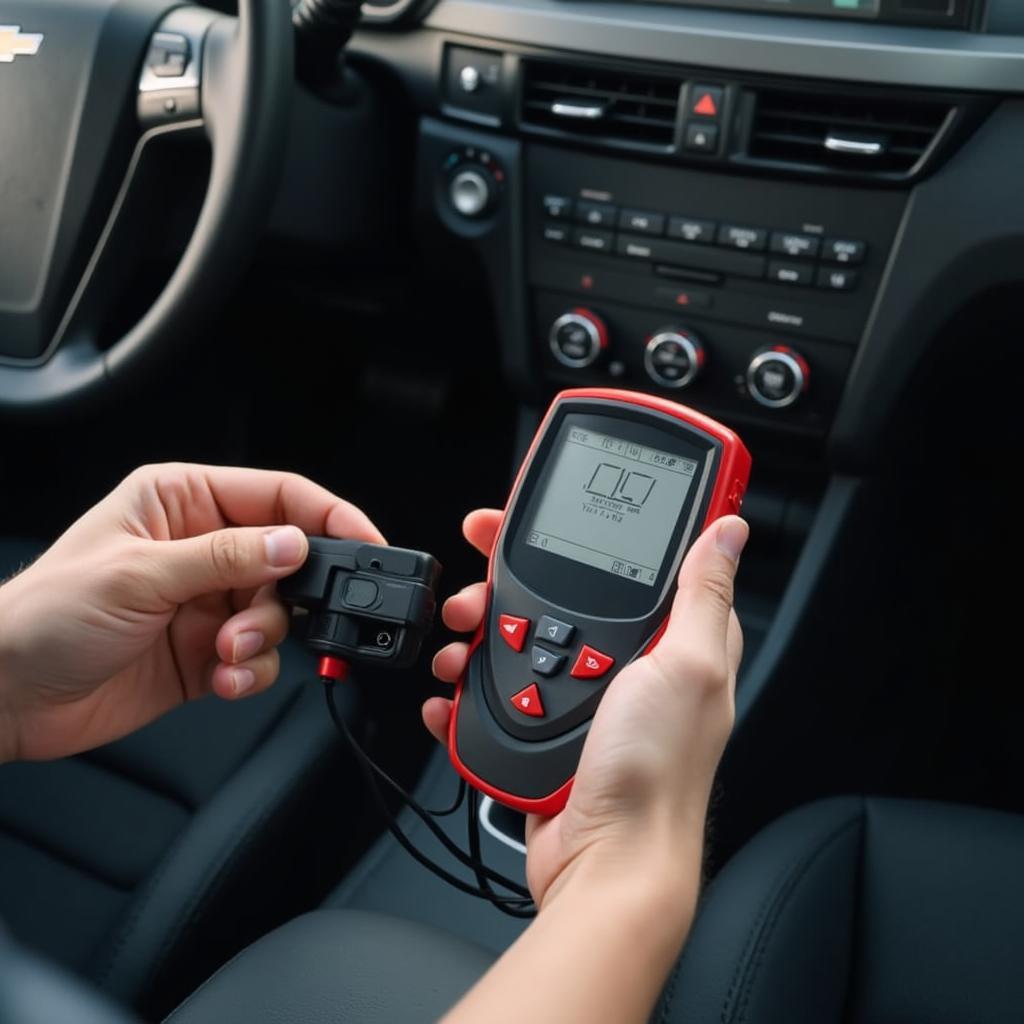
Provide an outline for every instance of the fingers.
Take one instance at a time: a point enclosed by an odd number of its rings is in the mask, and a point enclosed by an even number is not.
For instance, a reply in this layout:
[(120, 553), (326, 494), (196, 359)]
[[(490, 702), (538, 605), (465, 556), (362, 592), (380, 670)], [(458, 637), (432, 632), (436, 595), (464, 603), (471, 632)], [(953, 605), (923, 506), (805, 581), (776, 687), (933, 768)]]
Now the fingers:
[(235, 699), (261, 692), (270, 686), (276, 680), (279, 669), (279, 657), (276, 647), (286, 637), (289, 621), (287, 611), (276, 598), (272, 587), (264, 587), (257, 592), (250, 606), (232, 617), (223, 624), (216, 639), (216, 650), (220, 663), (215, 666), (211, 678), (211, 689), (224, 699)]
[(448, 729), (453, 705), (451, 701), (441, 697), (434, 697), (427, 700), (422, 707), (422, 717), (427, 730), (442, 744), (447, 746)]
[(435, 655), (432, 665), (432, 670), (435, 677), (444, 682), (455, 683), (461, 676), (468, 660), (469, 644), (462, 642), (456, 642), (446, 646)]
[(276, 680), (280, 665), (279, 655), (277, 649), (270, 649), (236, 665), (218, 664), (213, 671), (211, 681), (211, 690), (223, 699), (232, 700), (257, 694), (269, 688)]
[(504, 513), (500, 510), (488, 509), (478, 509), (468, 514), (463, 523), (463, 533), (469, 543), (481, 553), (489, 557), (502, 522)]
[(481, 621), (486, 610), (487, 586), (483, 581), (467, 587), (447, 600), (442, 608), (442, 620), (447, 627), (457, 632), (469, 632), (475, 630)]
[(350, 538), (385, 544), (384, 538), (363, 512), (324, 488), (297, 474), (245, 468), (168, 464), (144, 467), (131, 476), (124, 486), (134, 486), (157, 501), (170, 527), (171, 536), (186, 536), (194, 531), (193, 523), (222, 521), (226, 525), (253, 526), (293, 524), (307, 534)]
[(275, 581), (295, 571), (304, 561), (308, 552), (308, 542), (303, 532), (296, 526), (248, 527), (229, 528), (179, 540), (154, 542), (145, 549), (156, 578), (154, 582), (159, 595), (169, 603), (179, 604), (204, 594), (258, 587)]
[[(459, 632), (470, 632), (478, 627), (486, 610), (487, 586), (482, 582), (468, 586), (446, 601), (442, 611), (442, 619), (449, 628)], [(482, 509), (470, 513), (464, 520), (463, 531), (468, 542), (484, 555), (489, 557), (502, 522), (503, 514), (500, 510)], [(463, 673), (468, 657), (469, 643), (456, 642), (446, 646), (435, 656), (432, 667), (434, 675), (444, 682), (455, 683)], [(452, 707), (452, 701), (435, 696), (423, 704), (422, 717), (427, 729), (441, 744), (447, 744), (447, 736)]]
[(709, 671), (720, 667), (734, 672), (742, 649), (733, 612), (733, 583), (740, 556), (750, 533), (747, 524), (736, 516), (727, 516), (717, 521), (699, 538), (687, 555), (679, 574), (678, 587), (666, 632), (652, 654), (662, 667), (674, 673), (692, 669), (694, 664), (708, 664)]
[(218, 505), (229, 522), (245, 525), (259, 525), (271, 523), (288, 523), (296, 525), (306, 533), (365, 540), (372, 543), (385, 543), (384, 538), (364, 513), (355, 506), (339, 498), (324, 488), (297, 474), (229, 467), (202, 467), (203, 476)]
[(287, 635), (290, 617), (284, 606), (275, 598), (273, 588), (266, 587), (260, 589), (253, 598), (249, 606), (241, 610), (222, 625), (216, 639), (216, 653), (221, 662), (231, 665), (238, 664), (282, 642)]

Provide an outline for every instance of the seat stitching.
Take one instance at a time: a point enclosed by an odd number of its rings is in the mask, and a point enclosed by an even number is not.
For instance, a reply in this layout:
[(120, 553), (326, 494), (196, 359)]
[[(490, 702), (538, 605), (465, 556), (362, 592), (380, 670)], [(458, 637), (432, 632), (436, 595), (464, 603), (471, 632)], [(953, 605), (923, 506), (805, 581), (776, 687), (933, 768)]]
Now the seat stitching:
[(658, 1024), (670, 1024), (669, 1015), (674, 998), (678, 981), (678, 977), (681, 967), (683, 957), (681, 954), (677, 959), (664, 990), (661, 1009)]
[(791, 866), (791, 873), (775, 891), (766, 926), (756, 937), (757, 949), (743, 983), (743, 997), (738, 1009), (737, 1024), (743, 1024), (747, 1019), (747, 1013), (754, 984), (776, 925), (781, 918), (781, 913), (791, 895), (807, 872), (825, 851), (834, 843), (855, 827), (859, 826), (861, 815), (859, 809), (857, 816), (829, 834), (797, 864)]

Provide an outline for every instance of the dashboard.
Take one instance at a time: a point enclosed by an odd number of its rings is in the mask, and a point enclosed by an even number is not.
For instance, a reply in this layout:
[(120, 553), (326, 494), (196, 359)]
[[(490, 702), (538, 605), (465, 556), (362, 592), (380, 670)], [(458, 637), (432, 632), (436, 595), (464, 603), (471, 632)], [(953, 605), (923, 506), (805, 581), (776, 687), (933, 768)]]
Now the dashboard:
[(1024, 8), (1011, 0), (991, 0), (987, 5), (917, 0), (871, 7), (829, 0), (837, 17), (784, 17), (753, 0), (728, 0), (699, 6), (559, 0), (442, 0), (430, 9), (404, 8), (395, 23), (366, 28), (353, 40), (353, 60), (384, 68), (401, 86), (417, 116), (415, 191), (419, 241), (431, 253), (457, 244), (481, 263), (487, 279), (504, 375), (523, 399), (536, 401), (557, 385), (616, 384), (673, 397), (778, 439), (803, 436), (826, 444), (834, 467), (872, 465), (901, 398), (939, 333), (973, 297), (1024, 277), (1024, 209), (1017, 182), (1024, 151)]

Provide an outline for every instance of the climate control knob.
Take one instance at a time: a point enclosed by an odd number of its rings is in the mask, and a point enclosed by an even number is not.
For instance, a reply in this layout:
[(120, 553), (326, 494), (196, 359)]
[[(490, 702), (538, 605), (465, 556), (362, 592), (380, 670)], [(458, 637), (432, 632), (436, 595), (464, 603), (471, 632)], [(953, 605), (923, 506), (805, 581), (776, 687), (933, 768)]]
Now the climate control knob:
[(477, 218), (483, 216), (493, 205), (496, 188), (494, 179), (488, 170), (479, 165), (468, 165), (461, 169), (451, 177), (449, 185), (449, 199), (452, 206), (458, 213), (467, 218)]
[(564, 366), (575, 369), (587, 367), (594, 363), (608, 346), (608, 331), (602, 319), (596, 314), (586, 308), (576, 308), (558, 317), (551, 326), (549, 333), (549, 344), (554, 357)]
[(779, 345), (756, 353), (748, 366), (746, 377), (747, 388), (751, 396), (761, 405), (775, 409), (791, 406), (809, 389), (810, 371), (806, 360), (796, 351), (788, 347)]
[(689, 385), (698, 377), (705, 360), (705, 351), (699, 339), (690, 331), (673, 327), (666, 327), (654, 333), (647, 341), (644, 356), (645, 369), (652, 380), (662, 387), (680, 389)]

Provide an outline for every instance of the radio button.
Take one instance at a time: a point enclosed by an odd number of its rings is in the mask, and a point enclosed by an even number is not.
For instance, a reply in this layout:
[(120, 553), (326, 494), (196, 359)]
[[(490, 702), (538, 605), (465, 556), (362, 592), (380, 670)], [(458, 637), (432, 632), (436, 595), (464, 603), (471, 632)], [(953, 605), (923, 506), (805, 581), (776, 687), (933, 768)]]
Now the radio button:
[(576, 205), (576, 221), (592, 227), (600, 227), (613, 228), (616, 220), (617, 208), (609, 204), (580, 201)]
[(766, 248), (767, 238), (767, 231), (763, 229), (731, 225), (723, 225), (719, 230), (718, 241), (721, 245), (748, 251), (762, 251)]
[(506, 614), (500, 614), (498, 621), (498, 631), (505, 643), (517, 652), (522, 652), (530, 626), (530, 620)]
[(769, 263), (767, 276), (769, 280), (786, 284), (809, 286), (814, 284), (814, 268), (810, 265), (789, 263), (772, 259)]
[(857, 285), (858, 275), (856, 271), (838, 268), (822, 268), (818, 271), (817, 282), (818, 287), (836, 291), (850, 291)]
[(586, 229), (576, 229), (573, 233), (573, 244), (578, 247), (596, 252), (610, 252), (613, 246), (614, 236), (612, 232)]
[(528, 716), (537, 718), (544, 717), (545, 713), (539, 690), (536, 682), (531, 684), (511, 697), (510, 701), (517, 711)]
[(630, 237), (619, 235), (616, 244), (616, 251), (618, 255), (625, 256), (632, 258), (649, 260), (655, 258), (656, 254), (655, 247), (656, 243), (651, 242), (643, 238)]
[(560, 671), (565, 660), (565, 656), (553, 653), (539, 646), (533, 646), (531, 654), (532, 670), (539, 675), (546, 676), (552, 676)]
[(544, 225), (543, 230), (543, 237), (545, 241), (561, 244), (568, 244), (570, 237), (570, 229), (567, 225), (560, 223), (549, 223)]
[(548, 218), (560, 220), (571, 220), (573, 213), (573, 202), (572, 198), (555, 195), (545, 195), (543, 199), (543, 206), (545, 214)]
[(772, 232), (770, 242), (770, 248), (772, 252), (787, 255), (793, 257), (813, 258), (818, 255), (822, 240), (812, 235), (787, 232)]
[(669, 237), (693, 243), (711, 244), (715, 240), (717, 225), (715, 221), (678, 216), (674, 216), (669, 219), (668, 233)]
[(865, 257), (867, 246), (863, 241), (835, 239), (826, 239), (822, 255), (824, 259), (833, 262), (854, 265), (862, 263)]
[(716, 124), (695, 121), (688, 124), (686, 130), (686, 148), (689, 150), (708, 153), (714, 153), (718, 150), (719, 129)]
[(549, 616), (544, 615), (539, 621), (534, 635), (535, 639), (543, 640), (556, 645), (564, 647), (569, 645), (575, 632), (575, 627)]
[(621, 230), (635, 233), (661, 236), (664, 232), (665, 218), (663, 214), (637, 210), (624, 210), (620, 212), (618, 225)]
[(614, 665), (615, 659), (585, 644), (569, 674), (574, 678), (581, 679), (595, 679), (603, 675)]

